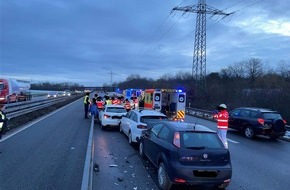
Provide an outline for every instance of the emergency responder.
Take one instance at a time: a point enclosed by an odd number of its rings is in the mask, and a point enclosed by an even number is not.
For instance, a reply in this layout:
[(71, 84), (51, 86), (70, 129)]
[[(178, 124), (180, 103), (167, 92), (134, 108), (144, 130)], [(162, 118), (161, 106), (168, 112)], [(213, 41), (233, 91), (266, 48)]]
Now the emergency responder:
[(229, 116), (227, 110), (226, 111), (227, 107), (225, 104), (221, 104), (217, 107), (218, 113), (214, 114), (214, 118), (218, 119), (217, 120), (217, 131), (218, 135), (223, 142), (226, 148), (228, 148), (228, 144), (226, 136), (227, 136), (228, 124), (228, 120)]
[(131, 106), (130, 101), (126, 98), (125, 100), (124, 107), (128, 113), (131, 109)]
[(111, 100), (113, 105), (117, 105), (118, 104), (118, 100), (114, 97), (112, 97)]
[(135, 97), (137, 96), (133, 97), (134, 109), (139, 109), (139, 101), (137, 97)]
[(104, 105), (104, 103), (101, 97), (97, 97), (97, 99), (96, 103), (99, 110), (102, 110)]
[(112, 105), (112, 101), (109, 96), (107, 96), (106, 101), (106, 105)]
[(89, 94), (91, 93), (87, 92), (86, 93), (86, 94), (84, 98), (84, 108), (85, 114), (84, 118), (87, 119), (88, 119), (88, 113), (90, 102)]
[[(8, 120), (4, 111), (5, 110), (5, 106), (4, 105), (0, 105), (0, 139), (2, 138), (2, 134), (4, 134), (7, 126), (7, 120)], [(0, 152), (1, 154), (1, 149)]]
[(89, 110), (92, 117), (95, 119), (98, 117), (98, 109), (96, 101), (96, 98), (92, 98), (92, 102), (90, 104)]

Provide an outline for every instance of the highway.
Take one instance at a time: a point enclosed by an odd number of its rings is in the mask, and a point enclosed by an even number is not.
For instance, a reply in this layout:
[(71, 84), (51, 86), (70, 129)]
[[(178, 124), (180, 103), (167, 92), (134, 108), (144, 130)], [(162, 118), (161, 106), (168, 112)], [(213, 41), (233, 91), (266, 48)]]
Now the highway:
[[(0, 155), (0, 189), (11, 190), (28, 190), (43, 189), (68, 190), (81, 189), (82, 181), (91, 122), (91, 119), (84, 119), (82, 98), (45, 117), (20, 128), (21, 130), (15, 131), (11, 134), (5, 136), (0, 142), (0, 149), (3, 151)], [(229, 130), (228, 134), (229, 144), (229, 148), (231, 152), (233, 169), (232, 181), (227, 190), (288, 190), (290, 186), (290, 146), (289, 142), (281, 140), (272, 140), (262, 137), (258, 137), (252, 140), (246, 138), (242, 135), (235, 131)], [(126, 136), (117, 131), (111, 130), (101, 131), (98, 122), (94, 126), (94, 153), (93, 162), (98, 165), (98, 169), (93, 175), (93, 189), (98, 190), (124, 189), (147, 190), (158, 189), (155, 183), (156, 179), (156, 171), (148, 161), (141, 159), (138, 155), (138, 148), (135, 146), (129, 146)], [(186, 122), (194, 122), (205, 125), (215, 130), (215, 123), (207, 120), (199, 119), (186, 115)], [(176, 186), (172, 189), (190, 189), (187, 187), (178, 187)], [(195, 189), (211, 189), (208, 187), (195, 187)]]

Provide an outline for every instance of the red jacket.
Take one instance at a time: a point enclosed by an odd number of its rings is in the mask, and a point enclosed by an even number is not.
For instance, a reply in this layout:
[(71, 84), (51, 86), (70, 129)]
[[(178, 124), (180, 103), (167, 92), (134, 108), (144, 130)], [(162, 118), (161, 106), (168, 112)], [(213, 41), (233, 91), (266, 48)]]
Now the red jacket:
[(217, 113), (219, 114), (215, 114), (214, 117), (217, 118), (217, 127), (220, 129), (228, 129), (228, 120), (229, 116), (227, 111), (226, 110), (222, 110)]
[(102, 101), (98, 101), (96, 102), (98, 109), (102, 109), (103, 107), (104, 102)]

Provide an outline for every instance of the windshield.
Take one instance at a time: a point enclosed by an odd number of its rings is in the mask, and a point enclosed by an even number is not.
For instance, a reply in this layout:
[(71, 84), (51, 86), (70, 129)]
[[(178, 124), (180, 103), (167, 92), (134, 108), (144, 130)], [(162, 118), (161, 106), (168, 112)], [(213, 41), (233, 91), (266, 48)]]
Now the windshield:
[(140, 119), (141, 122), (146, 123), (151, 121), (162, 120), (167, 120), (169, 119), (165, 116), (142, 116)]
[(214, 133), (196, 132), (184, 132), (182, 135), (183, 142), (184, 146), (184, 148), (193, 149), (219, 149), (223, 147), (221, 142), (218, 136)]
[(116, 107), (108, 107), (106, 111), (109, 112), (119, 113), (123, 113), (128, 112), (124, 109), (126, 108)]
[(1, 92), (4, 88), (4, 84), (2, 84), (4, 83), (0, 84), (0, 90)]

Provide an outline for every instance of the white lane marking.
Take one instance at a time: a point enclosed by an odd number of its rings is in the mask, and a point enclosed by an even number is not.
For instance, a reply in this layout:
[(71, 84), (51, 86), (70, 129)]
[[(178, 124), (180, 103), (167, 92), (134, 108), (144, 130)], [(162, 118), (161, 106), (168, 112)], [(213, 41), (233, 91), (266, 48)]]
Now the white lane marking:
[(92, 183), (93, 169), (92, 171), (94, 148), (93, 134), (94, 128), (94, 117), (92, 117), (91, 121), (90, 132), (88, 142), (86, 155), (84, 167), (82, 180), (81, 189), (82, 190), (92, 190)]
[(58, 109), (47, 115), (35, 120), (35, 121), (32, 122), (23, 126), (24, 127), (20, 127), (20, 129), (4, 137), (2, 135), (2, 140), (1, 138), (0, 142), (2, 142), (10, 138), (24, 130), (39, 122), (48, 117), (54, 114), (72, 104), (79, 100), (79, 99), (75, 101), (70, 103), (71, 104), (69, 104)]

